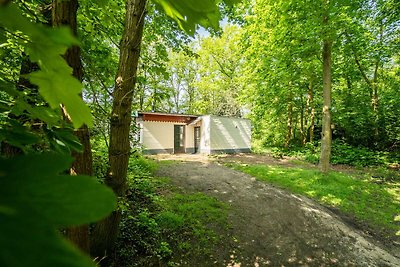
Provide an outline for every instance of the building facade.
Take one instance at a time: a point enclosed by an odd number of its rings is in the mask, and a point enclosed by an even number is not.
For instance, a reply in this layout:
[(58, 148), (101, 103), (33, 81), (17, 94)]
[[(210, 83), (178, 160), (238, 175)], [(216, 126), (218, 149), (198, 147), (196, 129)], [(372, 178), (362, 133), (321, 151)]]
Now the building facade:
[(201, 153), (205, 154), (226, 153), (242, 153), (251, 152), (251, 125), (250, 121), (246, 119), (208, 115), (199, 116), (191, 115), (160, 113), (144, 112), (139, 112), (136, 121), (139, 131), (139, 142), (142, 147), (145, 154), (153, 154), (168, 153), (172, 154), (181, 153)]

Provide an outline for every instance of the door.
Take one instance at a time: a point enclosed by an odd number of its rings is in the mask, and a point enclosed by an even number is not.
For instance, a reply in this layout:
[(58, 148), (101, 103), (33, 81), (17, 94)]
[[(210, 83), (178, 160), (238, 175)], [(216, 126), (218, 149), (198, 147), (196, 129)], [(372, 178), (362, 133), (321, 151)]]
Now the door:
[(200, 127), (194, 127), (194, 153), (198, 153), (199, 152), (200, 142)]
[(184, 125), (174, 125), (174, 153), (183, 153), (185, 152), (184, 141)]

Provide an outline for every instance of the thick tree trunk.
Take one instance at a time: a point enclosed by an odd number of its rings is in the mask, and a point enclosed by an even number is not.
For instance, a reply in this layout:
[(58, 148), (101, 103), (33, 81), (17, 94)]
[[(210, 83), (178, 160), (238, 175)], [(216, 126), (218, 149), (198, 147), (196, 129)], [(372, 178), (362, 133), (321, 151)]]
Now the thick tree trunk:
[[(130, 144), (129, 137), (131, 126), (131, 108), (136, 80), (137, 70), (144, 23), (146, 0), (127, 0), (126, 7), (125, 27), (121, 42), (119, 66), (116, 77), (115, 84), (111, 121), (109, 151), (109, 168), (105, 183), (112, 188), (115, 193), (118, 197), (124, 197), (127, 186), (127, 172), (130, 149)], [(113, 251), (118, 232), (121, 215), (119, 211), (114, 211), (111, 215), (99, 222), (96, 226), (93, 235), (91, 251), (93, 256), (102, 257), (109, 254)]]
[[(88, 128), (85, 125), (76, 130), (74, 134), (78, 137), (83, 147), (83, 151), (79, 153), (77, 152), (73, 152), (74, 161), (70, 171), (72, 175), (82, 174), (85, 175), (93, 175), (92, 162), (92, 157), (89, 132)], [(77, 18), (78, 0), (53, 0), (52, 13), (52, 25), (56, 27), (58, 26), (65, 25), (69, 26), (76, 37), (77, 33)], [(66, 232), (67, 237), (82, 250), (88, 253), (89, 251), (89, 230), (88, 225), (81, 225), (83, 226), (72, 227), (67, 229)], [(74, 46), (68, 49), (64, 57), (69, 65), (73, 70), (73, 76), (82, 82), (83, 76), (83, 69), (80, 58), (80, 49), (78, 46)], [(67, 118), (69, 116), (65, 114)]]
[(332, 134), (331, 129), (331, 115), (330, 111), (331, 107), (331, 63), (332, 41), (330, 40), (324, 40), (322, 58), (323, 56), (323, 106), (322, 129), (321, 150), (320, 163), (322, 172), (328, 172), (329, 168), (331, 153)]

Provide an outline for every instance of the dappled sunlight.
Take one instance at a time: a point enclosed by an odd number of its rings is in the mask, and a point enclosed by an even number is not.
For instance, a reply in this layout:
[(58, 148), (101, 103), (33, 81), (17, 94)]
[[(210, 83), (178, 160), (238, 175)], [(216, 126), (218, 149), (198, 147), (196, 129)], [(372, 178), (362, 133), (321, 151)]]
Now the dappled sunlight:
[(218, 151), (232, 153), (249, 152), (251, 147), (251, 128), (250, 124), (248, 120), (229, 118), (225, 117), (211, 116), (210, 123), (211, 146), (210, 147), (211, 151)]
[(309, 190), (311, 191), (306, 191), (306, 193), (307, 195), (312, 197), (316, 197), (316, 195), (317, 195), (315, 190)]
[(300, 208), (305, 211), (309, 213), (314, 213), (322, 215), (325, 217), (332, 217), (331, 215), (325, 212), (321, 211), (321, 209), (318, 209), (309, 205), (301, 205), (301, 207)]
[(211, 164), (210, 157), (204, 154), (157, 154), (155, 155), (149, 155), (148, 157), (161, 161), (169, 161), (173, 162), (174, 161), (193, 162), (199, 162), (205, 164)]
[(250, 147), (251, 145), (251, 136), (250, 132), (249, 127), (244, 121), (241, 121), (236, 125), (239, 131), (239, 133), (242, 138), (246, 144)]
[(399, 229), (399, 223), (394, 222), (394, 216), (399, 214), (400, 193), (400, 189), (392, 187), (387, 188), (369, 181), (358, 179), (346, 174), (335, 172), (331, 172), (327, 175), (323, 175), (320, 171), (310, 169), (288, 168), (277, 166), (268, 166), (260, 164), (246, 164), (233, 166), (234, 167), (256, 177), (258, 179), (287, 189), (295, 193), (301, 194), (317, 200), (322, 203), (329, 206), (338, 208), (345, 213), (350, 213), (369, 224), (380, 226), (384, 226), (395, 234)]
[[(235, 141), (235, 140), (224, 124), (222, 123), (220, 119), (216, 118), (214, 119), (215, 125), (218, 129), (220, 134), (222, 135), (224, 140), (228, 143), (229, 147), (234, 149), (237, 152), (241, 152), (237, 150), (239, 147), (239, 146)], [(214, 149), (213, 147), (212, 145), (212, 149)]]
[(399, 183), (398, 187), (385, 188), (386, 192), (392, 196), (393, 196), (393, 197), (396, 201), (396, 202), (400, 204), (400, 185)]
[(337, 206), (341, 204), (342, 203), (342, 199), (341, 199), (337, 197), (332, 194), (327, 194), (326, 196), (322, 196), (321, 199), (323, 202), (328, 203), (334, 206)]

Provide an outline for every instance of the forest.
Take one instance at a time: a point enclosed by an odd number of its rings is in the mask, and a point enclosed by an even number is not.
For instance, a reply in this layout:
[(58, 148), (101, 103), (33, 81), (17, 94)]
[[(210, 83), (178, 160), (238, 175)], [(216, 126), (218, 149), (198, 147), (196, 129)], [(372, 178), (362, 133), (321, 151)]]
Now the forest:
[[(168, 171), (185, 166), (172, 160), (159, 161), (145, 156), (136, 139), (135, 115), (139, 112), (229, 116), (250, 119), (252, 126), (252, 154), (263, 161), (262, 165), (247, 161), (235, 162), (240, 157), (218, 155), (209, 157), (231, 171), (245, 173), (264, 183), (270, 184), (316, 201), (388, 248), (388, 267), (400, 262), (400, 2), (396, 0), (204, 0), (200, 1), (148, 0), (0, 0), (0, 150), (0, 266), (10, 267), (29, 266), (242, 266), (303, 266), (309, 257), (287, 255), (261, 263), (246, 265), (246, 257), (235, 259), (240, 247), (240, 238), (234, 233), (236, 225), (229, 223), (232, 205), (211, 194), (180, 189), (185, 183)], [(337, 258), (316, 259), (310, 266), (340, 266), (358, 264), (338, 254)], [(361, 266), (372, 264), (366, 260)]]

